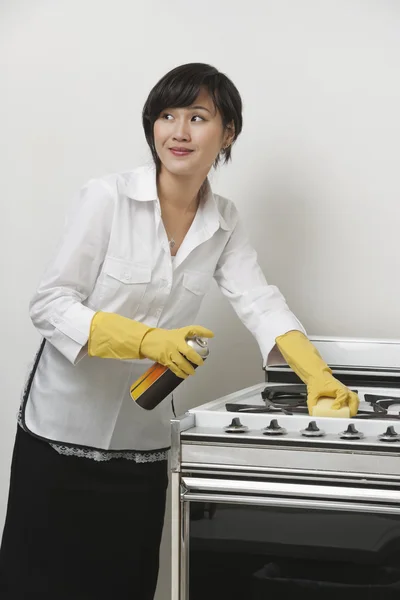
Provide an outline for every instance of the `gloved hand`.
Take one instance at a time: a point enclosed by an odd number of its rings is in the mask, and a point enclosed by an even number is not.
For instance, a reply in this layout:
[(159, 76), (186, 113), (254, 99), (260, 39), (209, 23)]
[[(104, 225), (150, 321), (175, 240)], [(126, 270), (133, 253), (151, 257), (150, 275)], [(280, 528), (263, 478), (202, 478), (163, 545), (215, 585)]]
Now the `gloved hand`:
[(282, 355), (287, 363), (307, 386), (307, 402), (309, 413), (312, 414), (312, 410), (320, 399), (326, 397), (336, 399), (332, 405), (332, 409), (339, 409), (348, 406), (350, 411), (350, 416), (356, 416), (359, 404), (359, 399), (356, 393), (352, 392), (332, 375), (332, 371), (324, 361), (315, 347), (303, 333), (299, 331), (291, 331), (276, 338), (276, 343)]
[(148, 331), (144, 336), (141, 343), (140, 350), (141, 355), (151, 359), (167, 367), (179, 377), (184, 379), (196, 372), (191, 363), (199, 366), (203, 364), (203, 360), (197, 352), (187, 344), (186, 338), (198, 336), (201, 337), (212, 338), (214, 335), (212, 331), (200, 326), (188, 326), (178, 329), (167, 330), (165, 329), (153, 329)]
[(123, 360), (143, 358), (140, 355), (140, 346), (144, 336), (151, 328), (141, 323), (122, 316), (118, 314), (105, 312), (97, 312), (92, 319), (88, 343), (88, 355), (103, 358), (110, 358)]

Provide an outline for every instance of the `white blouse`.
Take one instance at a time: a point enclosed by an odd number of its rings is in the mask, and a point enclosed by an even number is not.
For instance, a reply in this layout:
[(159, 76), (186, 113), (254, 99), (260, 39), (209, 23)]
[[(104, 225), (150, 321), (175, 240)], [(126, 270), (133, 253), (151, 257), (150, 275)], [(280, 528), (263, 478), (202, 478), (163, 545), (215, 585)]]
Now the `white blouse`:
[(30, 317), (46, 342), (22, 404), (21, 422), (27, 430), (40, 437), (68, 448), (80, 448), (82, 452), (131, 451), (147, 454), (165, 452), (170, 445), (170, 420), (173, 416), (170, 398), (165, 400), (152, 411), (145, 410), (132, 401), (129, 393), (130, 385), (152, 364), (147, 360), (118, 361), (87, 356), (87, 344), (91, 320), (96, 310), (115, 312), (153, 327), (174, 328), (195, 323), (201, 303), (214, 279), (241, 319), (257, 340), (265, 363), (277, 337), (291, 330), (305, 331), (275, 286), (268, 285), (258, 264), (256, 253), (248, 241), (233, 202), (211, 192), (210, 185), (191, 226), (173, 261), (157, 197), (156, 174), (154, 166), (145, 166), (130, 172), (111, 175), (89, 182), (82, 188), (67, 222), (62, 240), (41, 281), (30, 305)]

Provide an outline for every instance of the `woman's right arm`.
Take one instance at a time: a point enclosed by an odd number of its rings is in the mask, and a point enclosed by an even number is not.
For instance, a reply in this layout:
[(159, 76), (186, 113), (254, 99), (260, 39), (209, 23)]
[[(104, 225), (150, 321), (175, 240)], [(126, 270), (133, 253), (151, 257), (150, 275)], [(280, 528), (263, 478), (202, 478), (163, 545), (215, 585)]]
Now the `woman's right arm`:
[(67, 221), (61, 241), (54, 256), (50, 262), (30, 303), (30, 316), (36, 329), (74, 365), (85, 355), (90, 331), (91, 322), (95, 312), (82, 303), (92, 292), (107, 250), (113, 217), (115, 201), (112, 188), (100, 180), (90, 180), (80, 191), (77, 202)]
[(106, 254), (110, 237), (115, 203), (113, 190), (103, 181), (95, 180), (90, 182), (81, 190), (76, 207), (68, 221), (61, 242), (53, 259), (48, 266), (30, 305), (30, 315), (33, 323), (40, 333), (74, 365), (87, 354), (94, 357), (126, 360), (147, 357), (167, 366), (181, 378), (195, 372), (190, 362), (200, 365), (204, 361), (185, 341), (186, 335), (213, 336), (212, 332), (201, 327), (193, 326), (175, 330), (152, 329), (144, 324), (114, 313), (96, 312), (82, 303), (92, 292)]

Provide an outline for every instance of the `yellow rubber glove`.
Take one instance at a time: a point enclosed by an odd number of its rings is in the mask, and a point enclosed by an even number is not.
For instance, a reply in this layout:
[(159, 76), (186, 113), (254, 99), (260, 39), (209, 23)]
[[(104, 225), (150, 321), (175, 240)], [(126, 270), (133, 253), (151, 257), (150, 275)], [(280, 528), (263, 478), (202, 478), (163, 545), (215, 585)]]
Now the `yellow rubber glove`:
[(276, 343), (282, 355), (287, 363), (307, 386), (307, 402), (309, 413), (312, 414), (312, 410), (321, 398), (332, 398), (336, 400), (332, 405), (332, 409), (338, 409), (349, 406), (350, 416), (356, 416), (359, 404), (359, 399), (356, 393), (352, 392), (332, 375), (332, 371), (324, 361), (315, 347), (303, 333), (299, 331), (291, 331), (275, 339)]
[(105, 312), (96, 312), (92, 320), (91, 324), (88, 345), (88, 354), (93, 357), (108, 358), (123, 360), (132, 359), (138, 359), (142, 358), (140, 354), (140, 347), (144, 336), (151, 328), (141, 323), (122, 316), (118, 314)]
[(199, 337), (212, 338), (214, 335), (212, 331), (200, 326), (188, 326), (178, 329), (167, 330), (165, 329), (154, 329), (149, 331), (145, 334), (141, 343), (140, 351), (143, 356), (151, 359), (167, 367), (179, 377), (185, 379), (190, 375), (194, 374), (195, 370), (191, 363), (201, 367), (203, 360), (197, 352), (187, 344), (186, 339), (190, 337)]

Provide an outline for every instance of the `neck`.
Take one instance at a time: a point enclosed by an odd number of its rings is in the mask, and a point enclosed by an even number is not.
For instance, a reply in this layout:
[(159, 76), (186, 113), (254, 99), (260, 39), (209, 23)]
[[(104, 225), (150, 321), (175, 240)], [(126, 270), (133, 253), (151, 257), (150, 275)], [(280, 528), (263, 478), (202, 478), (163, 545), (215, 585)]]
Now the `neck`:
[(158, 176), (157, 183), (158, 194), (161, 206), (167, 206), (175, 210), (186, 212), (195, 212), (198, 206), (200, 189), (203, 184), (206, 177), (203, 173), (193, 176), (177, 176), (162, 167), (161, 171)]

